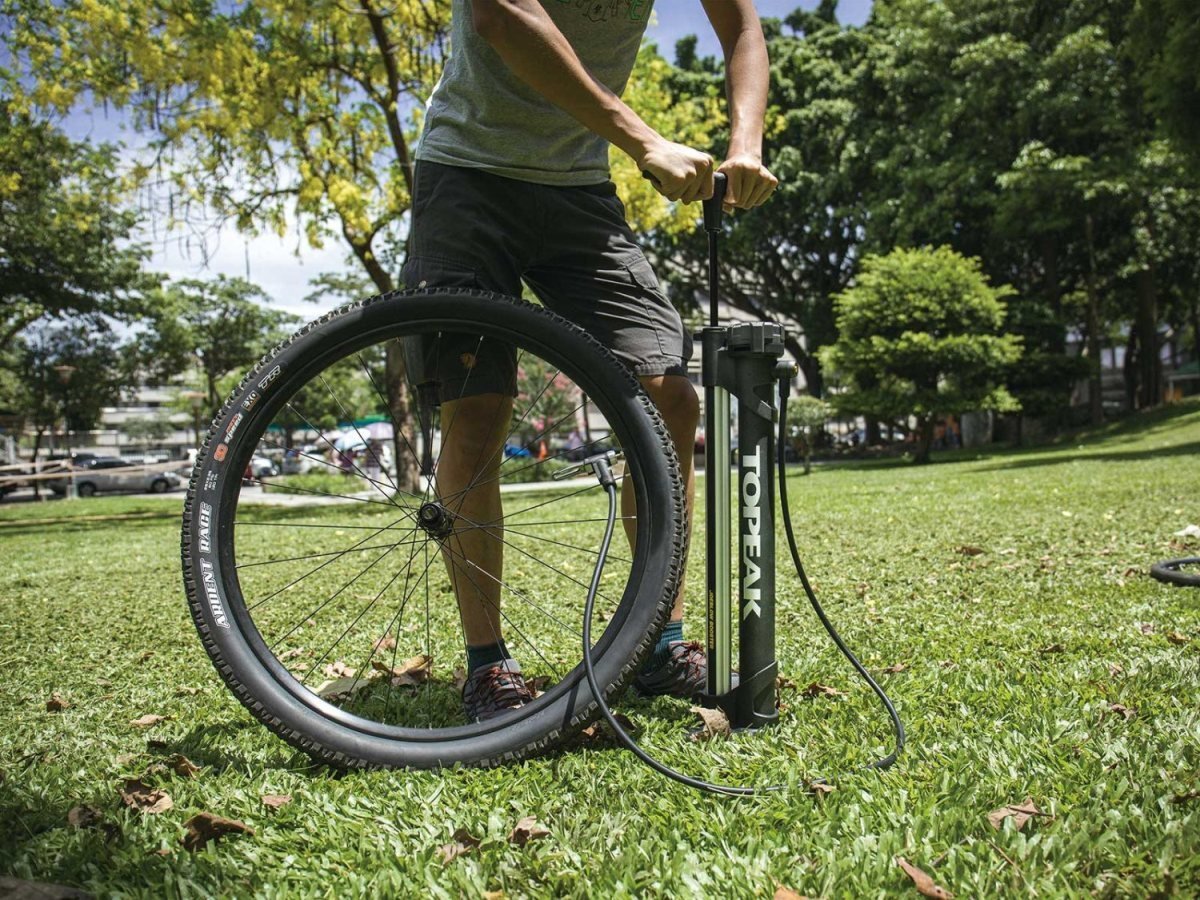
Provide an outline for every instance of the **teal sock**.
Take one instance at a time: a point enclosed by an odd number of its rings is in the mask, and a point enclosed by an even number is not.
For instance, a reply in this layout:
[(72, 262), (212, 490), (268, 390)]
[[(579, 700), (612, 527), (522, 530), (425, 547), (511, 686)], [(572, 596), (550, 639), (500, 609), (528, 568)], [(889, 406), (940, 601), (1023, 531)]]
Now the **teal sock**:
[(480, 667), (493, 665), (510, 658), (504, 640), (502, 639), (493, 644), (476, 646), (467, 645), (467, 664), (468, 672), (473, 672)]
[(642, 671), (647, 672), (655, 670), (665, 664), (669, 658), (669, 645), (673, 642), (683, 641), (683, 620), (669, 621), (660, 635), (653, 652), (644, 665)]

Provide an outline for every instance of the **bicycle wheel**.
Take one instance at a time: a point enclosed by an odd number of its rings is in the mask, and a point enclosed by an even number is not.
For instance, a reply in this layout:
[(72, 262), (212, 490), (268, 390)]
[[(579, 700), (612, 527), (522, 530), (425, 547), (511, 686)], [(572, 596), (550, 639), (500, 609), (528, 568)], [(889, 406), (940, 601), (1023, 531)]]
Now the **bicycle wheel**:
[[(599, 679), (613, 695), (629, 680), (662, 629), (678, 587), (687, 538), (680, 476), (671, 441), (657, 412), (634, 376), (592, 337), (542, 308), (480, 290), (441, 289), (384, 295), (339, 310), (311, 324), (267, 357), (231, 396), (211, 428), (192, 473), (181, 531), (184, 581), (193, 618), (216, 669), (240, 701), (273, 731), (314, 757), (341, 767), (485, 765), (519, 757), (572, 736), (597, 714), (579, 660), (583, 606), (607, 517), (607, 498), (590, 468), (564, 481), (549, 477), (589, 454), (619, 447), (623, 524), (636, 530), (632, 543), (614, 542), (597, 602), (600, 633), (593, 654)], [(514, 363), (515, 395), (507, 421), (504, 459), (477, 459), (467, 486), (454, 496), (438, 494), (441, 447), (453, 445), (453, 417), (442, 434), (441, 407), (407, 417), (393, 416), (387, 397), (387, 351), (414, 337), (449, 347), (468, 339), (476, 349), (498, 348)], [(533, 702), (486, 722), (467, 722), (460, 703), (464, 637), (455, 594), (469, 586), (480, 597), (491, 592), (507, 643), (539, 693)], [(467, 492), (499, 489), (502, 515), (481, 523), (461, 514)], [(463, 548), (472, 530), (479, 542), (502, 545), (502, 568), (479, 566)], [(283, 452), (288, 475), (260, 478), (250, 461)], [(403, 476), (425, 461), (425, 473), (402, 489)], [(456, 392), (469, 397), (471, 371)]]

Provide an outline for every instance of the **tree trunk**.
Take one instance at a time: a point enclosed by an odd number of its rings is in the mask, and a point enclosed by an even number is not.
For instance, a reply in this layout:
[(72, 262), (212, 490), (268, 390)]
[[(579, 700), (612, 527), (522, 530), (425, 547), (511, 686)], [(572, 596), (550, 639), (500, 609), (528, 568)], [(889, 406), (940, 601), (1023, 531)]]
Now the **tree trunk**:
[(865, 417), (865, 438), (864, 442), (867, 447), (877, 446), (882, 443), (881, 434), (880, 423), (877, 418), (869, 417)]
[(1139, 408), (1148, 408), (1158, 405), (1162, 398), (1162, 366), (1159, 352), (1157, 302), (1154, 270), (1148, 266), (1137, 274), (1137, 322), (1141, 348), (1137, 367)]
[(807, 352), (796, 337), (785, 333), (784, 346), (796, 361), (804, 377), (808, 393), (817, 398), (823, 397), (824, 385), (824, 379), (819, 360), (814, 355)]
[[(410, 448), (417, 448), (416, 429), (409, 425), (416, 420), (412, 413), (413, 395), (409, 388), (406, 365), (402, 347), (396, 340), (388, 343), (386, 354), (386, 385), (390, 415), (394, 424), (393, 450), (396, 467), (396, 483), (399, 490), (420, 495), (422, 492), (419, 462)], [(412, 439), (406, 441), (402, 434), (405, 428), (413, 432)]]
[(921, 465), (928, 464), (931, 460), (931, 451), (936, 421), (934, 416), (930, 415), (918, 418), (918, 428), (919, 438), (917, 454), (914, 460), (914, 464)]
[(1200, 361), (1200, 296), (1193, 300), (1191, 314), (1193, 333), (1193, 353), (1197, 361)]
[(1101, 425), (1104, 420), (1102, 389), (1102, 351), (1100, 337), (1101, 329), (1094, 240), (1094, 222), (1090, 212), (1086, 217), (1086, 234), (1088, 254), (1088, 270), (1086, 282), (1087, 296), (1087, 352), (1089, 359), (1089, 401), (1090, 421), (1093, 426)]
[(1138, 324), (1135, 322), (1130, 331), (1126, 346), (1126, 351), (1123, 369), (1123, 374), (1126, 397), (1126, 409), (1131, 411), (1137, 408), (1137, 376), (1138, 360), (1141, 350), (1138, 334)]
[(32, 458), (34, 479), (33, 484), (35, 500), (41, 500), (41, 494), (40, 490), (41, 482), (37, 477), (40, 473), (38, 469), (38, 457), (44, 432), (44, 428), (39, 427), (35, 431), (35, 438)]
[[(402, 346), (399, 341), (390, 341), (387, 346), (385, 369), (385, 387), (390, 416), (394, 426), (393, 453), (396, 469), (396, 485), (402, 491), (417, 494), (422, 494), (419, 463), (411, 449), (417, 447), (416, 428), (410, 427), (413, 420), (413, 399), (407, 376), (407, 368)], [(380, 294), (395, 291), (395, 282), (372, 252), (369, 240), (364, 242), (343, 228), (343, 234)], [(412, 433), (413, 440), (405, 441), (405, 428)]]
[(586, 393), (581, 393), (581, 402), (583, 421), (583, 436), (588, 456), (592, 454), (592, 433), (590, 424), (589, 403)]

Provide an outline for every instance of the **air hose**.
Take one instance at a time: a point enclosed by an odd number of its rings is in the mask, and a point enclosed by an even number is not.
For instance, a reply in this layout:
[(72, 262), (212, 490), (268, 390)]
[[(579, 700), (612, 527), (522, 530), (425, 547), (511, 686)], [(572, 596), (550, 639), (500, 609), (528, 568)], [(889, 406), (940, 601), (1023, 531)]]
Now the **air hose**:
[[(593, 469), (608, 496), (609, 508), (607, 523), (585, 605), (582, 640), (584, 669), (589, 687), (604, 718), (620, 742), (642, 762), (659, 773), (684, 785), (703, 791), (733, 796), (751, 796), (785, 789), (784, 784), (754, 787), (715, 784), (680, 773), (654, 758), (640, 747), (621, 725), (608, 706), (595, 675), (591, 653), (591, 625), (595, 599), (611, 541), (617, 514), (616, 481), (606, 456), (590, 460)], [(789, 385), (787, 378), (781, 378), (779, 383), (780, 399), (777, 456), (779, 492), (786, 535), (795, 569), (811, 606), (836, 646), (875, 693), (889, 717), (896, 744), (891, 753), (868, 764), (865, 768), (882, 770), (891, 767), (904, 747), (905, 737), (903, 725), (891, 700), (847, 646), (825, 613), (808, 580), (798, 552), (789, 510), (784, 450), (786, 414)]]

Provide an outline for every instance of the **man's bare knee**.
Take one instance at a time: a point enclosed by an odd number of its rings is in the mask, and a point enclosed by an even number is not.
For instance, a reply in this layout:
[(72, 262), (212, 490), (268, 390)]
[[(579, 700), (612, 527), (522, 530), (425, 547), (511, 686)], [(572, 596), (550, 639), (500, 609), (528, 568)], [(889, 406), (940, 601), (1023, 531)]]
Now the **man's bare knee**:
[(672, 433), (696, 429), (699, 421), (699, 402), (694, 386), (684, 375), (663, 375), (661, 376), (646, 376), (641, 379), (642, 385), (655, 403)]

